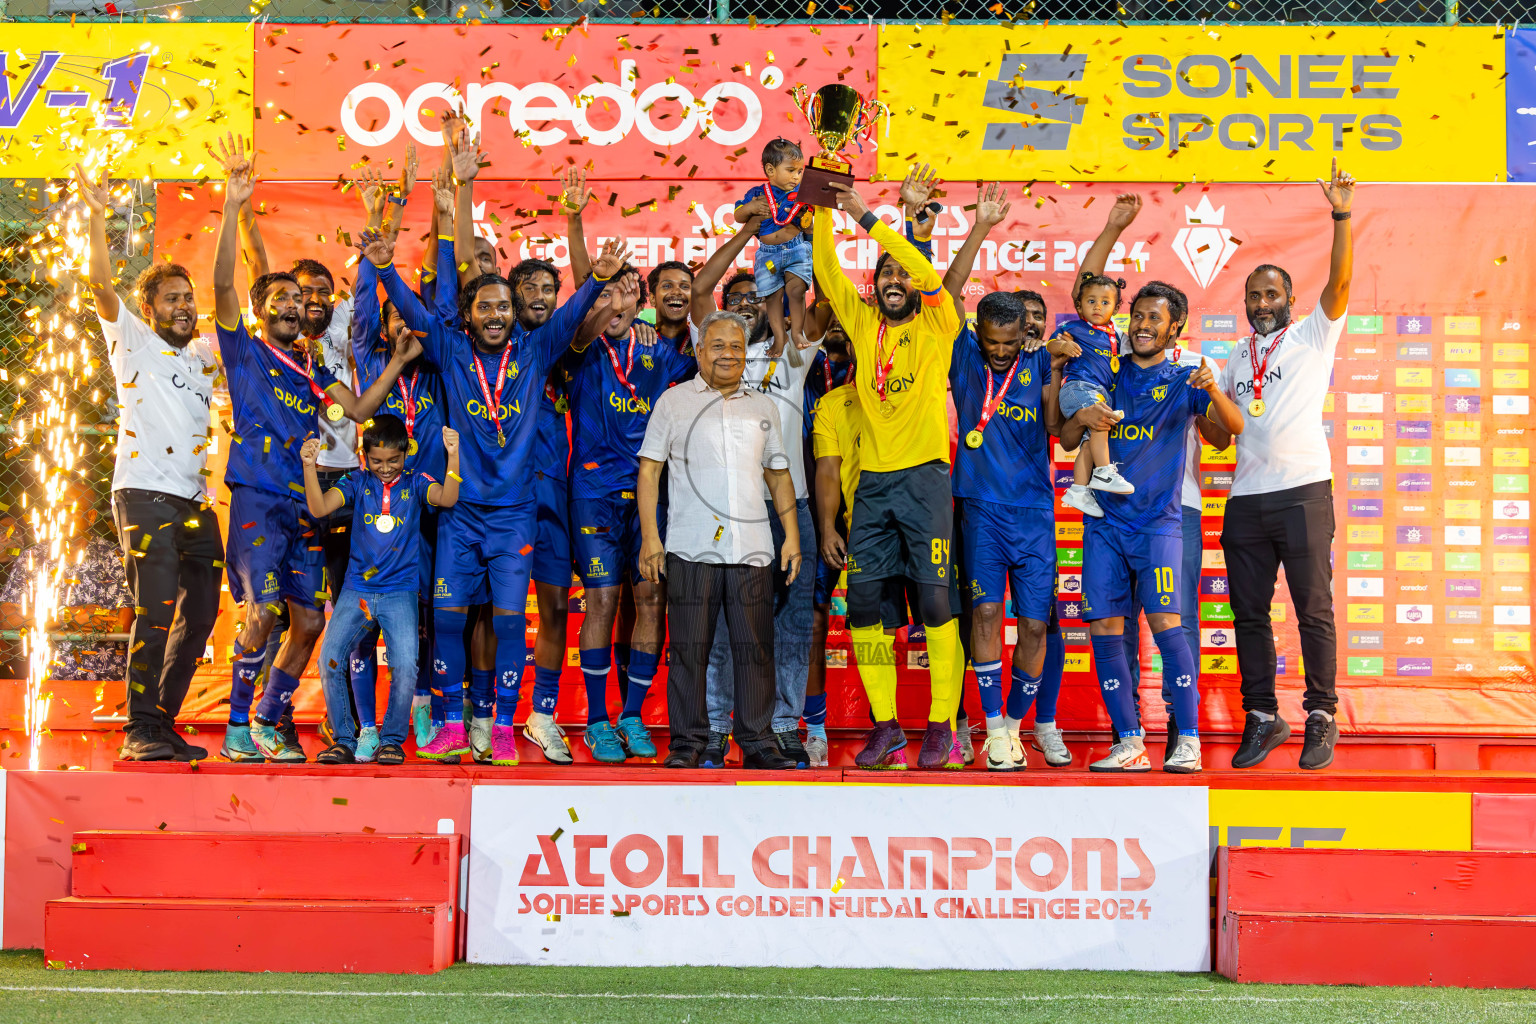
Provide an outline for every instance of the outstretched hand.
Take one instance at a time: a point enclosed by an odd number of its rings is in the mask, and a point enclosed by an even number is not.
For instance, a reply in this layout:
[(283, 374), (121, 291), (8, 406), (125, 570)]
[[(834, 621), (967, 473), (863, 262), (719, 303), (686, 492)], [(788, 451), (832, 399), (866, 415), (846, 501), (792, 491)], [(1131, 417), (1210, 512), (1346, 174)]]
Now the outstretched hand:
[(433, 194), (436, 211), (451, 221), (456, 211), (456, 197), (453, 185), (453, 178), (451, 168), (442, 167), (435, 170), (433, 174)]
[(901, 184), (899, 193), (901, 202), (905, 205), (908, 213), (915, 216), (921, 207), (925, 206), (939, 183), (937, 172), (931, 169), (929, 164), (912, 165)]
[(994, 182), (978, 188), (975, 215), (977, 224), (988, 230), (1003, 222), (1011, 209), (1006, 190), (1000, 183)]
[(472, 137), (467, 130), (453, 132), (454, 136), (449, 143), (454, 177), (459, 184), (473, 181), (478, 174), (480, 167), (487, 162), (486, 154), (481, 150), (479, 137)]
[(371, 165), (366, 165), (359, 171), (353, 182), (365, 209), (365, 213), (371, 218), (381, 213), (385, 202), (386, 188), (381, 170)]
[(394, 258), (395, 240), (384, 232), (373, 230), (365, 230), (359, 237), (357, 247), (365, 258), (376, 267), (381, 269), (392, 264)]
[(100, 181), (92, 181), (82, 166), (76, 162), (73, 169), (73, 174), (79, 196), (94, 214), (104, 214), (111, 202), (110, 189), (108, 183), (108, 169), (104, 166), (101, 170)]
[(564, 186), (559, 198), (559, 202), (568, 215), (580, 214), (592, 196), (588, 189), (585, 169), (573, 166), (568, 169), (564, 179)]
[(1108, 216), (1107, 221), (1109, 226), (1116, 229), (1122, 230), (1129, 226), (1140, 212), (1143, 202), (1140, 194), (1128, 193), (1122, 193), (1117, 196)]
[[(603, 245), (601, 252), (592, 262), (591, 268), (593, 275), (602, 280), (612, 280), (631, 258), (624, 242), (617, 238), (610, 238)], [(638, 297), (637, 282), (632, 282), (636, 285), (635, 292)]]
[(1349, 212), (1351, 208), (1354, 189), (1356, 182), (1352, 176), (1340, 170), (1336, 158), (1333, 158), (1330, 180), (1326, 182), (1322, 179), (1316, 179), (1334, 212), (1342, 213)]

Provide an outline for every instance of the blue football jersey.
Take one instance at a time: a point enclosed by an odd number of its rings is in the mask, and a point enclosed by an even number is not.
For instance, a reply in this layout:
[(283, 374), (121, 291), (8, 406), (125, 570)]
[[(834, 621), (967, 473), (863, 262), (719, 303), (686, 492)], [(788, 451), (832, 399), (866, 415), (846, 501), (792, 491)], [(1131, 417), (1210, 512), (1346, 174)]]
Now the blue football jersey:
[(1081, 380), (1095, 384), (1107, 393), (1114, 387), (1114, 368), (1125, 361), (1118, 358), (1124, 347), (1124, 338), (1114, 326), (1099, 328), (1079, 318), (1060, 325), (1055, 334), (1069, 334), (1083, 350), (1082, 355), (1068, 360), (1063, 375), (1063, 382)]
[[(503, 352), (481, 352), (460, 324), (457, 306), (457, 274), (452, 241), (440, 238), (435, 310), (423, 320), (419, 304), (397, 273), (383, 276), (390, 296), (402, 312), (412, 330), (426, 332), (422, 340), (426, 358), (441, 368), (448, 424), (460, 433), (460, 501), (493, 506), (511, 506), (534, 501), (535, 453), (544, 384), (554, 360), (565, 350), (578, 326), (595, 303), (605, 283), (590, 277), (543, 325), (530, 331), (514, 321), (511, 336)], [(500, 395), (494, 410), (489, 409), (481, 383), (481, 375), (494, 400), (501, 379)]]
[(987, 364), (972, 328), (966, 325), (956, 339), (951, 361), (950, 378), (960, 437), (953, 474), (953, 494), (1016, 507), (1052, 509), (1055, 503), (1050, 438), (1045, 429), (1041, 398), (1044, 385), (1049, 382), (1051, 354), (1043, 348), (1027, 354), (1021, 352), (1016, 370), (983, 434), (983, 445), (970, 449), (964, 437), (978, 425), (986, 399), (988, 374), (992, 377), (993, 398), (1007, 373), (994, 373)]
[[(651, 347), (632, 342), (630, 337), (615, 340), (602, 335), (578, 354), (573, 351), (570, 382), (572, 429), (570, 476), (572, 498), (616, 497), (635, 490), (639, 465), (638, 454), (654, 403), (673, 384), (692, 377), (698, 370), (694, 357), (679, 350), (679, 342), (660, 336)], [(634, 394), (620, 382), (613, 364), (617, 360), (634, 389)]]
[[(414, 362), (386, 395), (380, 411), (394, 415), (406, 423), (408, 403), (414, 407), (414, 417), (409, 421), (412, 439), (417, 442), (415, 454), (407, 454), (405, 471), (428, 474), (435, 480), (443, 480), (446, 467), (446, 452), (442, 444), (441, 429), (445, 426), (443, 386), (440, 371), (423, 356)], [(374, 384), (387, 367), (390, 357), (380, 332), (381, 310), (376, 290), (381, 274), (396, 275), (392, 266), (379, 270), (368, 259), (359, 262), (353, 308), (352, 347), (359, 380), (364, 393)], [(426, 317), (425, 308), (418, 305), (417, 317)]]
[(570, 384), (573, 353), (567, 352), (557, 359), (547, 379), (542, 399), (537, 443), (535, 447), (535, 470), (547, 477), (557, 477), (563, 480), (567, 477), (570, 452), (570, 439), (567, 417), (570, 407)]
[(1182, 525), (1181, 496), (1184, 473), (1186, 428), (1193, 417), (1207, 413), (1212, 397), (1203, 389), (1190, 387), (1188, 382), (1195, 369), (1165, 361), (1145, 370), (1128, 358), (1123, 360), (1115, 381), (1115, 406), (1125, 417), (1109, 431), (1110, 458), (1137, 490), (1128, 496), (1098, 490), (1094, 493), (1108, 521), (1126, 531), (1181, 536)]
[(416, 592), (420, 585), (423, 549), (420, 521), (432, 479), (420, 473), (403, 472), (389, 487), (390, 513), (396, 523), (387, 533), (378, 528), (379, 516), (383, 515), (384, 485), (376, 475), (366, 470), (349, 472), (332, 486), (344, 495), (346, 503), (337, 515), (352, 514), (350, 558), (344, 586), (348, 589), (377, 593), (404, 591)]
[(804, 388), (805, 392), (803, 404), (803, 436), (807, 440), (811, 437), (816, 409), (822, 397), (831, 390), (847, 382), (850, 378), (850, 372), (854, 364), (850, 358), (837, 362), (829, 360), (824, 348), (818, 348), (806, 377)]
[[(276, 356), (268, 343), (250, 336), (242, 320), (232, 331), (216, 323), (216, 335), (233, 406), (234, 434), (226, 472), (226, 483), (250, 486), (303, 501), (303, 479), (300, 449), (306, 439), (318, 436), (317, 417), (322, 401), (314, 392), (311, 381), (323, 391), (338, 383), (319, 358), (312, 358), (311, 378), (289, 368)], [(310, 343), (302, 338), (286, 356), (302, 370), (307, 365), (303, 346)]]

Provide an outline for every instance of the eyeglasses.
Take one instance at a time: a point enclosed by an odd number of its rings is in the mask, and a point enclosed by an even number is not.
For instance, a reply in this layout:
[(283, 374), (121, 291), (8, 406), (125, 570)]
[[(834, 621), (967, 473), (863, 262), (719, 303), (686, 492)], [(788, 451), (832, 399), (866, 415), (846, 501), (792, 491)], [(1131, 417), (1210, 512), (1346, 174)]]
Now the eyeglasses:
[(762, 301), (762, 297), (755, 292), (738, 292), (729, 293), (725, 298), (725, 306), (731, 307), (748, 304), (756, 304)]

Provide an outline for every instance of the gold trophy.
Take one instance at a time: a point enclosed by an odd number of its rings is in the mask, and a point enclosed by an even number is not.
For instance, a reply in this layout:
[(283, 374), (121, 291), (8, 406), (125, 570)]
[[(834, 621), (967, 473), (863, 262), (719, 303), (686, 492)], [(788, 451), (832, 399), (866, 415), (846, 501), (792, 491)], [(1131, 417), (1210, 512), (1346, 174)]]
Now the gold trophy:
[(862, 152), (864, 140), (873, 138), (880, 114), (886, 117), (888, 131), (889, 109), (881, 100), (864, 98), (855, 88), (844, 84), (827, 84), (812, 93), (803, 85), (795, 85), (793, 95), (823, 151), (809, 159), (796, 196), (796, 203), (837, 209), (839, 194), (832, 184), (851, 186), (854, 180), (851, 163), (844, 159), (842, 151), (855, 141)]

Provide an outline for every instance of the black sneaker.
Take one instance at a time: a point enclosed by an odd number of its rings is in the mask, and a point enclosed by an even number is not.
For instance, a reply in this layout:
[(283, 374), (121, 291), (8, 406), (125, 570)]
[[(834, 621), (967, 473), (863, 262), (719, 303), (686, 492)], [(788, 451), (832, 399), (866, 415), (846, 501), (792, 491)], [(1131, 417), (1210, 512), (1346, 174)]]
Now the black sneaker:
[(152, 727), (148, 728), (141, 727), (125, 732), (125, 738), (119, 754), (121, 759), (131, 761), (167, 761), (175, 759), (175, 750), (160, 734), (159, 730)]
[(316, 758), (317, 763), (332, 765), (352, 764), (356, 763), (354, 752), (339, 741), (332, 744), (319, 754)]
[(698, 766), (708, 768), (725, 768), (725, 760), (730, 744), (729, 734), (719, 733), (711, 731), (708, 740), (706, 747), (702, 754), (698, 756)]
[(1245, 726), (1239, 748), (1232, 757), (1232, 767), (1241, 769), (1253, 767), (1261, 763), (1267, 755), (1290, 737), (1291, 730), (1287, 723), (1277, 715), (1266, 721), (1251, 713), (1246, 714)]
[[(276, 727), (276, 732), (290, 749), (302, 752), (303, 747), (300, 741), (296, 726), (291, 713), (285, 714)], [(330, 741), (334, 745), (334, 738)]]
[(751, 750), (743, 749), (743, 767), (750, 770), (792, 770), (798, 767), (796, 763), (784, 754), (774, 745), (764, 745), (763, 747)]
[(175, 761), (199, 761), (205, 759), (209, 756), (206, 748), (185, 741), (173, 723), (163, 725), (160, 736), (172, 747)]
[(798, 730), (788, 730), (774, 734), (781, 753), (787, 758), (795, 762), (795, 766), (799, 768), (806, 768), (809, 763), (809, 756), (800, 738)]
[(669, 751), (662, 763), (662, 767), (672, 769), (686, 769), (700, 767), (699, 754), (695, 751), (684, 749), (674, 749)]
[(1314, 712), (1309, 715), (1305, 724), (1303, 748), (1298, 764), (1303, 769), (1316, 770), (1328, 767), (1334, 759), (1334, 748), (1339, 736), (1336, 720), (1332, 717), (1322, 713)]

